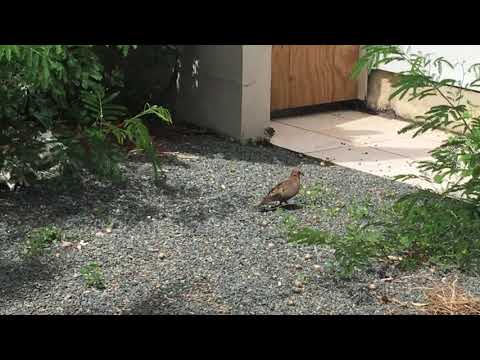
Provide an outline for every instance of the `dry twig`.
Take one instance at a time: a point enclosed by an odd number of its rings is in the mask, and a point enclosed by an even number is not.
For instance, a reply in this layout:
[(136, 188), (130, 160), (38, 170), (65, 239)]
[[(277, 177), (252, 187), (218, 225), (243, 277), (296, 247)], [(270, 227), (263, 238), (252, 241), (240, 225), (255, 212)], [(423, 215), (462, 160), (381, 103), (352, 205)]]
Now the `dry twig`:
[(480, 297), (473, 296), (465, 292), (462, 288), (457, 285), (457, 278), (449, 284), (438, 284), (425, 293), (427, 304), (422, 311), (431, 315), (480, 315)]

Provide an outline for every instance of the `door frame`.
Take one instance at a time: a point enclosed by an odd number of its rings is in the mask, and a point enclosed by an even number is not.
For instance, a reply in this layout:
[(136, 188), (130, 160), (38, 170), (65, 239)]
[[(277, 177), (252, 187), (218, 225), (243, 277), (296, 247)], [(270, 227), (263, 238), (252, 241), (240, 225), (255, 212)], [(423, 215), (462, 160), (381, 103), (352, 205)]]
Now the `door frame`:
[[(235, 137), (242, 139), (260, 138), (265, 137), (265, 129), (270, 126), (270, 121), (272, 120), (271, 101), (272, 51), (272, 45), (242, 45), (242, 58), (240, 86), (241, 106), (239, 117), (239, 126), (240, 132), (236, 133)], [(368, 72), (366, 70), (359, 76), (358, 83), (357, 99), (361, 101), (366, 101), (367, 95)], [(363, 50), (361, 46), (359, 56), (363, 56)], [(239, 110), (232, 109), (232, 113)], [(219, 119), (224, 115), (219, 114)]]

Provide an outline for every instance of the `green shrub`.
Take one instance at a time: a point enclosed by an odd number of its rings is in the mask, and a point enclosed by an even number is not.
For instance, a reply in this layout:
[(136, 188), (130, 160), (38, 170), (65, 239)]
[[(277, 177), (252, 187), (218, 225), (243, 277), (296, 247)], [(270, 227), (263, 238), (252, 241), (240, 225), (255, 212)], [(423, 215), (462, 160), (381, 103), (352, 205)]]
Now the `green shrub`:
[[(444, 103), (432, 107), (422, 116), (418, 116), (417, 121), (406, 127), (399, 132), (403, 133), (415, 129), (414, 137), (432, 130), (446, 128), (461, 129), (461, 134), (451, 136), (445, 143), (431, 152), (432, 160), (419, 162), (419, 167), (432, 175), (428, 177), (420, 177), (431, 182), (440, 183), (446, 183), (445, 195), (455, 193), (462, 195), (465, 200), (478, 206), (480, 201), (480, 131), (480, 117), (474, 116), (476, 105), (466, 99), (464, 93), (465, 89), (477, 89), (480, 85), (480, 64), (474, 64), (465, 70), (462, 64), (452, 64), (442, 57), (409, 53), (397, 45), (369, 45), (364, 47), (364, 54), (357, 63), (352, 72), (352, 76), (356, 77), (365, 69), (372, 70), (383, 64), (399, 62), (407, 66), (407, 70), (399, 73), (397, 79), (393, 84), (394, 90), (390, 98), (406, 98), (410, 101), (423, 99), (430, 96), (438, 96)], [(473, 75), (474, 80), (469, 82), (459, 81), (454, 79), (442, 78), (444, 68), (454, 68), (461, 65), (464, 79), (469, 75)], [(407, 174), (397, 177), (404, 180), (420, 176)]]
[[(372, 70), (380, 65), (398, 61), (407, 65), (408, 70), (399, 73), (391, 98), (407, 96), (409, 101), (435, 95), (444, 100), (444, 104), (432, 107), (428, 112), (400, 132), (415, 130), (414, 137), (431, 130), (449, 127), (462, 129), (461, 134), (453, 135), (443, 144), (431, 152), (433, 160), (420, 162), (419, 167), (432, 175), (421, 178), (437, 183), (446, 183), (446, 190), (440, 195), (427, 191), (419, 191), (405, 196), (392, 205), (386, 204), (383, 208), (377, 209), (367, 202), (353, 205), (349, 210), (350, 221), (343, 236), (307, 226), (301, 226), (295, 218), (285, 218), (284, 229), (290, 241), (300, 244), (320, 244), (334, 248), (334, 258), (330, 267), (343, 276), (351, 276), (355, 271), (369, 266), (376, 260), (395, 262), (401, 269), (413, 269), (425, 264), (437, 266), (443, 269), (458, 268), (464, 271), (478, 272), (480, 268), (480, 220), (479, 212), (480, 198), (480, 118), (473, 115), (476, 106), (465, 99), (464, 89), (480, 87), (480, 64), (473, 65), (466, 72), (474, 74), (475, 80), (468, 83), (442, 78), (443, 67), (455, 67), (443, 58), (409, 53), (396, 45), (369, 45), (364, 47), (364, 54), (359, 60), (352, 72), (352, 77), (356, 77), (365, 69)], [(454, 193), (462, 195), (462, 201), (448, 197)], [(401, 175), (397, 179), (406, 179), (418, 177), (413, 175)]]
[(327, 265), (342, 277), (349, 277), (356, 271), (367, 267), (379, 260), (390, 262), (394, 259), (400, 269), (415, 269), (422, 265), (433, 265), (443, 269), (457, 268), (463, 271), (479, 272), (480, 268), (480, 219), (475, 207), (460, 201), (448, 198), (444, 198), (430, 192), (424, 191), (417, 193), (413, 193), (402, 198), (393, 205), (388, 204), (378, 209), (368, 202), (351, 206), (349, 210), (350, 222), (346, 227), (344, 236), (308, 226), (301, 226), (297, 220), (291, 216), (284, 219), (284, 230), (289, 241), (297, 244), (324, 245), (334, 249), (334, 259)]
[(62, 231), (54, 226), (46, 226), (31, 230), (27, 235), (24, 242), (24, 246), (22, 250), (22, 255), (29, 258), (43, 255), (45, 251), (55, 242), (59, 241), (62, 236)]
[[(77, 174), (84, 169), (104, 178), (117, 178), (121, 172), (118, 164), (122, 159), (121, 146), (126, 140), (145, 153), (153, 164), (154, 176), (158, 177), (158, 162), (149, 132), (143, 120), (153, 118), (171, 124), (170, 112), (162, 107), (145, 105), (145, 110), (136, 115), (129, 113), (128, 109), (114, 102), (123, 90), (123, 74), (119, 67), (111, 67), (106, 71), (94, 45), (5, 45), (0, 47), (0, 183), (5, 183), (12, 188), (17, 184), (27, 184), (34, 181), (44, 173), (53, 169), (62, 173)], [(126, 57), (137, 46), (121, 45), (113, 47), (106, 45), (102, 47)]]
[(82, 275), (85, 282), (88, 287), (92, 287), (98, 289), (105, 289), (105, 280), (102, 272), (100, 267), (97, 263), (93, 262), (86, 265), (80, 269), (80, 274)]

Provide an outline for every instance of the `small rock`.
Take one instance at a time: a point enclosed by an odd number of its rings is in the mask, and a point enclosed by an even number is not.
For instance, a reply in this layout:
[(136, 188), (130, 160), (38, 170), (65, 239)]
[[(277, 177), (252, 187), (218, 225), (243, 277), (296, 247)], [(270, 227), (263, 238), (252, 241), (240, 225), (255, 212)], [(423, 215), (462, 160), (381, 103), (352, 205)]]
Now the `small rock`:
[(263, 226), (267, 226), (269, 224), (265, 221), (264, 221), (260, 224)]
[(372, 283), (373, 284), (369, 284), (368, 287), (370, 290), (374, 290), (378, 287), (376, 285)]
[(226, 188), (226, 186), (222, 184), (221, 187), (224, 191)]
[(110, 233), (112, 232), (112, 228), (111, 227), (107, 227), (105, 230), (105, 232), (109, 234)]
[(273, 248), (274, 246), (274, 244), (273, 243), (269, 243), (268, 246), (268, 248)]
[(303, 288), (303, 286), (304, 286), (302, 282), (298, 280), (295, 280), (294, 283), (294, 287), (299, 288)]
[(103, 237), (105, 234), (104, 233), (100, 231), (101, 232), (98, 232), (94, 235), (98, 237)]
[(316, 272), (322, 272), (323, 270), (322, 266), (317, 264), (316, 263), (313, 267)]
[(381, 300), (379, 301), (383, 304), (387, 304), (391, 303), (391, 301), (386, 295), (382, 295), (379, 300)]
[(64, 248), (70, 247), (74, 244), (72, 242), (62, 241), (60, 244), (61, 247)]
[(299, 264), (296, 264), (295, 267), (296, 270), (301, 270), (302, 268), (303, 267)]
[(77, 244), (76, 248), (79, 250), (83, 249), (81, 248), (87, 245), (88, 243), (82, 240)]
[(287, 305), (292, 306), (296, 305), (295, 304), (293, 300), (288, 300)]
[(310, 254), (306, 254), (308, 255), (305, 255), (304, 259), (307, 260), (308, 260), (312, 259), (312, 255)]
[(161, 253), (160, 252), (158, 256), (160, 259), (164, 259), (166, 256), (166, 254), (162, 252)]
[(279, 280), (278, 282), (278, 285), (279, 287), (283, 285), (282, 284)]
[(301, 288), (294, 287), (293, 290), (293, 292), (298, 294), (303, 292), (303, 289)]

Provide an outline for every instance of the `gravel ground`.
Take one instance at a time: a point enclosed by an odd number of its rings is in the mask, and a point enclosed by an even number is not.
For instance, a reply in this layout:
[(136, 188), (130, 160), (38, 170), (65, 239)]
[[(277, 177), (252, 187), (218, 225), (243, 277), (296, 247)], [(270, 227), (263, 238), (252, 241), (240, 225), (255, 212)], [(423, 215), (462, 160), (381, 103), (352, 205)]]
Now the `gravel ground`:
[[(337, 280), (322, 271), (322, 266), (332, 254), (327, 248), (287, 244), (280, 226), (282, 220), (277, 212), (261, 212), (255, 206), (268, 190), (298, 165), (307, 176), (302, 180), (306, 187), (320, 182), (328, 190), (317, 207), (308, 206), (300, 195), (294, 202), (299, 206), (288, 211), (304, 222), (341, 232), (345, 224), (341, 211), (335, 221), (318, 209), (332, 209), (370, 194), (376, 204), (409, 190), (408, 186), (337, 166), (333, 166), (278, 148), (240, 144), (209, 135), (179, 135), (161, 139), (163, 147), (180, 155), (165, 162), (166, 183), (158, 187), (152, 185), (150, 165), (134, 158), (126, 165), (127, 181), (122, 185), (107, 185), (91, 180), (85, 182), (83, 191), (71, 192), (53, 191), (38, 185), (15, 193), (0, 191), (0, 314), (371, 314), (410, 313), (414, 310), (378, 300), (383, 295), (403, 301), (421, 302), (422, 292), (417, 288), (443, 276), (426, 269), (415, 274), (397, 274), (395, 270), (373, 267), (349, 281)], [(50, 252), (36, 260), (24, 260), (18, 255), (22, 240), (29, 229), (54, 223), (72, 237), (73, 246), (64, 248), (56, 244)], [(105, 278), (106, 290), (87, 288), (79, 270), (92, 261), (101, 266)], [(478, 294), (480, 287), (477, 278), (459, 275), (467, 290)], [(301, 281), (303, 288), (296, 291), (295, 283)], [(391, 276), (395, 279), (389, 282), (380, 280)]]

